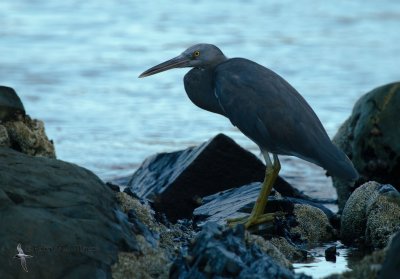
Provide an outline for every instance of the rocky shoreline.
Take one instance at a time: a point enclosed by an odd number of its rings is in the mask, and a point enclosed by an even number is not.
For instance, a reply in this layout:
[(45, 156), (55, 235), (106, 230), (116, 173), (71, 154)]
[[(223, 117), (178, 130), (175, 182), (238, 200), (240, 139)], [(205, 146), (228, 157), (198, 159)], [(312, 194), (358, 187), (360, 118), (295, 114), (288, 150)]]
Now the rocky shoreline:
[[(264, 175), (264, 165), (253, 155), (239, 146), (230, 138), (221, 134), (198, 146), (170, 153), (157, 154), (145, 160), (131, 177), (108, 183), (102, 181), (90, 171), (76, 165), (56, 159), (54, 144), (46, 136), (43, 122), (29, 118), (14, 91), (1, 86), (7, 98), (0, 98), (0, 109), (4, 111), (0, 116), (0, 168), (1, 226), (0, 237), (4, 244), (0, 251), (0, 278), (139, 278), (313, 278), (307, 275), (295, 273), (292, 263), (312, 260), (309, 249), (339, 240), (347, 246), (367, 248), (373, 251), (346, 273), (332, 275), (327, 278), (392, 278), (399, 274), (400, 220), (400, 130), (398, 126), (400, 99), (400, 82), (378, 88), (363, 96), (356, 104), (352, 115), (339, 130), (334, 140), (352, 159), (362, 178), (353, 186), (334, 179), (338, 193), (339, 213), (332, 212), (321, 202), (305, 195), (280, 177), (269, 199), (266, 212), (275, 212), (277, 216), (273, 222), (247, 232), (241, 225), (231, 229), (224, 224), (227, 218), (248, 214), (253, 205)], [(34, 257), (27, 259), (28, 272), (24, 271), (17, 259), (13, 259), (19, 242), (26, 253)], [(326, 260), (334, 260), (336, 252), (334, 246), (326, 250)]]

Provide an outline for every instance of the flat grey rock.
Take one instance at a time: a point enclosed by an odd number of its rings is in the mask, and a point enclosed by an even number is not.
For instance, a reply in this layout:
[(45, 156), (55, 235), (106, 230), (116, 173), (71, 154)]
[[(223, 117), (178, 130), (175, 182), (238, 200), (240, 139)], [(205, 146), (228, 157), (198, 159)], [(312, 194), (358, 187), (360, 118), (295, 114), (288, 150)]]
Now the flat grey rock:
[(292, 271), (284, 267), (277, 264), (270, 256), (263, 252), (257, 244), (253, 243), (251, 246), (247, 247), (245, 240), (245, 231), (243, 226), (238, 226), (234, 229), (224, 229), (215, 223), (209, 222), (203, 227), (201, 232), (196, 237), (188, 249), (187, 253), (183, 252), (174, 263), (170, 272), (170, 278), (191, 278), (195, 279), (206, 278), (251, 278), (255, 279), (260, 278), (311, 278), (302, 274), (296, 274)]

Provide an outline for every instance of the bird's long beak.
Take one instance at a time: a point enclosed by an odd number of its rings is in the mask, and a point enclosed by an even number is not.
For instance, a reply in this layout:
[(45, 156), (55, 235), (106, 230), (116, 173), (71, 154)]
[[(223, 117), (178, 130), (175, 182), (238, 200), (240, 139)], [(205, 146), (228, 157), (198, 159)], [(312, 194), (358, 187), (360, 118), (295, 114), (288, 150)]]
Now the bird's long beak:
[(180, 55), (176, 57), (157, 65), (147, 70), (140, 75), (139, 78), (141, 78), (156, 74), (167, 70), (175, 68), (187, 67), (190, 60), (187, 56)]

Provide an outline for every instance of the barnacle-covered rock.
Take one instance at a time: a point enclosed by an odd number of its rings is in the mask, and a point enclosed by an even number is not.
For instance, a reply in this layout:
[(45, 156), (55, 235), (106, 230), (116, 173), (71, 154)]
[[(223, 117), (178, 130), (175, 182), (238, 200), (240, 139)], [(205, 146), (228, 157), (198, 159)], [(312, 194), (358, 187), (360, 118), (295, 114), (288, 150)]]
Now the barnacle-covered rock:
[(7, 131), (9, 139), (9, 147), (28, 155), (45, 157), (52, 158), (56, 158), (55, 150), (53, 142), (49, 140), (45, 132), (45, 129), (43, 121), (34, 119), (32, 119), (27, 115), (22, 116), (17, 120), (12, 120), (4, 122), (0, 125), (4, 127)]
[(376, 248), (380, 248), (385, 247), (391, 235), (400, 229), (400, 195), (398, 191), (390, 185), (385, 185), (374, 182), (369, 182), (364, 184), (355, 190), (348, 200), (342, 214), (341, 221), (341, 237), (343, 242), (347, 244), (363, 243)]
[(23, 105), (15, 90), (9, 87), (0, 86), (0, 146), (9, 147), (13, 149), (32, 156), (38, 156), (52, 158), (56, 158), (55, 150), (53, 142), (49, 140), (45, 132), (44, 124), (41, 120), (31, 119), (26, 113)]

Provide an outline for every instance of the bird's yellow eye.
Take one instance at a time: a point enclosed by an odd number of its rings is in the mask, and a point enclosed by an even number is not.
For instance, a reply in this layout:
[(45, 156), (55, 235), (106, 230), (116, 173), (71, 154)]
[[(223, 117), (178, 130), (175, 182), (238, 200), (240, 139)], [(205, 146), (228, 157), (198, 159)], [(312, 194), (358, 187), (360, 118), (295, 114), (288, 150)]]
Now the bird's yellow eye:
[(199, 51), (195, 51), (193, 54), (193, 57), (197, 57), (201, 54), (200, 53)]

